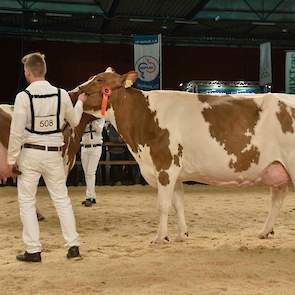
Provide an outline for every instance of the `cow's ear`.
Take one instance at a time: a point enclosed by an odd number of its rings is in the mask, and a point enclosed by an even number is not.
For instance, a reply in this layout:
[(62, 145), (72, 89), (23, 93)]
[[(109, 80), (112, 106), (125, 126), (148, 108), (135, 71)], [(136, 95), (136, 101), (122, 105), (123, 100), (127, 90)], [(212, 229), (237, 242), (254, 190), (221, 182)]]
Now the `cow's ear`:
[(104, 71), (106, 72), (115, 73), (115, 69), (111, 67), (109, 67)]
[(129, 71), (129, 72), (123, 75), (122, 76), (122, 86), (123, 84), (125, 88), (127, 88), (131, 87), (138, 77), (138, 73), (135, 71)]

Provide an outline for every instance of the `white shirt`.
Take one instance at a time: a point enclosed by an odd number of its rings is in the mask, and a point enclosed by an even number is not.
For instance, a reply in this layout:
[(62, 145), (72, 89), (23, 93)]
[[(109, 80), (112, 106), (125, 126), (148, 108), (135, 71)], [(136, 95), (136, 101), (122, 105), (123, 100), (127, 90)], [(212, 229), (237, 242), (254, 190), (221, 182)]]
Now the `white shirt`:
[[(15, 101), (11, 124), (8, 151), (8, 163), (11, 165), (15, 164), (21, 150), (21, 146), (25, 143), (53, 146), (62, 146), (64, 142), (62, 133), (44, 134), (42, 135), (29, 132), (25, 128), (31, 129), (31, 113), (29, 96), (24, 91), (17, 94)], [(66, 121), (74, 128), (79, 124), (83, 111), (83, 104), (79, 99), (74, 107), (68, 94), (65, 90), (61, 89), (61, 98), (60, 115), (61, 129)], [(57, 93), (57, 88), (53, 86), (46, 80), (32, 82), (26, 89), (33, 95), (40, 95)], [(46, 108), (46, 99), (44, 99), (42, 103), (42, 108)]]
[(95, 120), (87, 124), (83, 135), (82, 137), (81, 144), (100, 144), (103, 142), (102, 135), (102, 131), (105, 123), (105, 119), (104, 118), (100, 118), (100, 119)]

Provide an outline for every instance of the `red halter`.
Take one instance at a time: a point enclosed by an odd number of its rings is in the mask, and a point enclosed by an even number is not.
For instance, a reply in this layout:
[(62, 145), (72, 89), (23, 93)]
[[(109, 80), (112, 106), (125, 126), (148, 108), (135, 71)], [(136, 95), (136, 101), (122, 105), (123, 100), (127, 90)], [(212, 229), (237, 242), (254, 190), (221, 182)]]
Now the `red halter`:
[(108, 101), (108, 97), (111, 96), (112, 92), (112, 90), (110, 86), (106, 84), (102, 87), (101, 91), (103, 95), (101, 107), (101, 114), (104, 115), (105, 115)]

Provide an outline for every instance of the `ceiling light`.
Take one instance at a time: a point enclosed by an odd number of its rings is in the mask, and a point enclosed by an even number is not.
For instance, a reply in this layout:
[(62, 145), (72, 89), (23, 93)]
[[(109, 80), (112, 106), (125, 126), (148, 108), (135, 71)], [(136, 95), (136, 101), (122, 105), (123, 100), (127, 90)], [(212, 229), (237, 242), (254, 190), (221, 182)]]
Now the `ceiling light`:
[(134, 22), (152, 22), (155, 20), (151, 19), (147, 19), (135, 18), (129, 18), (129, 21)]
[(49, 12), (45, 14), (46, 16), (61, 17), (72, 17), (72, 14), (60, 13), (51, 13)]
[(200, 23), (198, 21), (194, 21), (180, 20), (175, 20), (174, 23), (177, 24), (187, 24), (196, 25)]
[(23, 14), (23, 12), (22, 11), (14, 10), (6, 10), (2, 9), (1, 8), (0, 13), (11, 14)]
[(274, 22), (252, 22), (253, 25), (270, 26), (274, 26), (277, 24)]

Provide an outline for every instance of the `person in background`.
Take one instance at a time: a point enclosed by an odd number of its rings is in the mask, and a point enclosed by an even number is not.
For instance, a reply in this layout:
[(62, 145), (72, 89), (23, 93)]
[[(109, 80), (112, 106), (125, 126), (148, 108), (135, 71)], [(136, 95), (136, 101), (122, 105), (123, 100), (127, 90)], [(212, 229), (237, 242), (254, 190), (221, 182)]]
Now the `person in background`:
[(96, 194), (95, 190), (96, 174), (97, 167), (101, 156), (103, 139), (102, 138), (102, 133), (105, 122), (105, 118), (101, 118), (93, 121), (87, 124), (81, 141), (81, 159), (82, 165), (84, 172), (86, 184), (86, 199), (81, 203), (86, 207), (90, 207), (94, 204), (96, 204)]
[(26, 250), (23, 254), (15, 256), (17, 260), (27, 262), (41, 262), (41, 245), (39, 235), (39, 226), (36, 211), (36, 192), (41, 175), (45, 182), (51, 198), (57, 211), (64, 238), (68, 247), (67, 258), (72, 259), (80, 258), (79, 243), (74, 214), (66, 185), (66, 177), (62, 155), (63, 138), (62, 129), (65, 120), (74, 128), (79, 124), (83, 111), (83, 104), (88, 97), (84, 94), (80, 94), (74, 109), (67, 91), (52, 86), (45, 78), (47, 69), (44, 55), (37, 53), (32, 53), (23, 57), (24, 73), (29, 86), (23, 91), (17, 94), (15, 101), (11, 125), (8, 149), (8, 163), (13, 170), (18, 166), (21, 173), (18, 178), (17, 182), (18, 198), (20, 210), (20, 215), (23, 226), (23, 240), (26, 246)]

